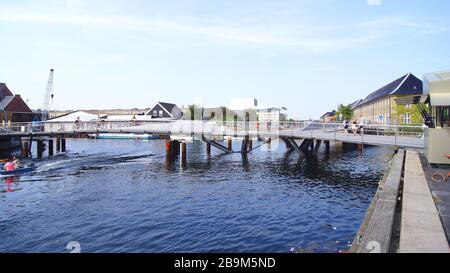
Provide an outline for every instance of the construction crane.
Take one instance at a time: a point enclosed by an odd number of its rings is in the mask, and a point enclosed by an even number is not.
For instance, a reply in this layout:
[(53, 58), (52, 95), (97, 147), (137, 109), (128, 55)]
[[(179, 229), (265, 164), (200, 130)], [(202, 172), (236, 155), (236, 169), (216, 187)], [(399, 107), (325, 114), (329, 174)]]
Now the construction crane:
[(44, 121), (48, 119), (49, 117), (49, 112), (51, 105), (53, 105), (54, 92), (53, 89), (53, 77), (54, 69), (50, 69), (50, 72), (47, 84), (46, 92), (45, 93), (43, 105), (41, 111), (41, 120)]

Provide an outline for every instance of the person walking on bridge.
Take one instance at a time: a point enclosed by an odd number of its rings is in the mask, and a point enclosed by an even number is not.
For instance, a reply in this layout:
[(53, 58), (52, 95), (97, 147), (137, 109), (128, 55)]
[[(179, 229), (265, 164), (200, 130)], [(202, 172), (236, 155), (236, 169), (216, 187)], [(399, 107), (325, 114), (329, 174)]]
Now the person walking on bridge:
[(343, 130), (346, 135), (348, 135), (348, 130), (349, 124), (347, 120), (344, 120), (343, 123)]

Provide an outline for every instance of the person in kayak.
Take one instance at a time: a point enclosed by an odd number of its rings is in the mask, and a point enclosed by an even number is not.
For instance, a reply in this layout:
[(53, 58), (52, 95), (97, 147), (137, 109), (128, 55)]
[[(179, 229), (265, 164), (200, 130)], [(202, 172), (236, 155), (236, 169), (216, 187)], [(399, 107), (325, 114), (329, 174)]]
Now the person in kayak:
[(7, 171), (12, 171), (16, 168), (14, 168), (14, 164), (11, 159), (4, 165), (4, 169)]
[(20, 163), (19, 159), (14, 156), (13, 159), (14, 170), (15, 169), (21, 168), (20, 167)]

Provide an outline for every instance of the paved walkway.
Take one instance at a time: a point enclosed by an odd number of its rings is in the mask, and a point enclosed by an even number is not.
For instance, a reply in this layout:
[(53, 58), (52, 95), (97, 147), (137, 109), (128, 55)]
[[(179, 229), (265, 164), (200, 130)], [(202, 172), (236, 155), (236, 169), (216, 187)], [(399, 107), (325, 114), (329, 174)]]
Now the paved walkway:
[(450, 251), (446, 235), (437, 209), (435, 204), (423, 170), (418, 152), (408, 151), (406, 155), (402, 207), (400, 241), (399, 252), (406, 253), (449, 253)]
[(447, 236), (447, 239), (450, 243), (450, 178), (445, 183), (437, 182), (432, 180), (432, 175), (438, 173), (445, 176), (450, 172), (450, 166), (438, 168), (430, 166), (425, 156), (421, 153), (420, 157), (428, 183), (430, 188), (442, 222)]

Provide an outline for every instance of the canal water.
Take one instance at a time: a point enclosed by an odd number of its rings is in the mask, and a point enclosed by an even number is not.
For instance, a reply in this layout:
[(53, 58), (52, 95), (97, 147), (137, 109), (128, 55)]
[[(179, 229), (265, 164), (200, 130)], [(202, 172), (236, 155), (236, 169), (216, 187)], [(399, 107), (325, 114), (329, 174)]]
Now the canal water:
[(36, 173), (0, 179), (0, 252), (69, 252), (66, 245), (73, 241), (78, 242), (82, 252), (338, 252), (347, 249), (359, 227), (393, 152), (389, 148), (365, 147), (363, 152), (351, 147), (332, 146), (329, 156), (321, 150), (317, 156), (300, 160), (296, 153), (287, 154), (284, 145), (273, 142), (269, 150), (264, 146), (244, 158), (239, 154), (223, 155), (213, 148), (213, 155), (207, 156), (204, 142), (188, 143), (187, 166), (180, 166), (178, 159), (171, 165), (165, 164), (165, 140), (144, 141), (69, 139), (67, 145), (69, 152), (50, 158), (26, 160), (25, 164), (34, 163), (37, 167)]

